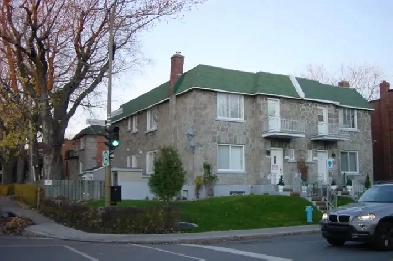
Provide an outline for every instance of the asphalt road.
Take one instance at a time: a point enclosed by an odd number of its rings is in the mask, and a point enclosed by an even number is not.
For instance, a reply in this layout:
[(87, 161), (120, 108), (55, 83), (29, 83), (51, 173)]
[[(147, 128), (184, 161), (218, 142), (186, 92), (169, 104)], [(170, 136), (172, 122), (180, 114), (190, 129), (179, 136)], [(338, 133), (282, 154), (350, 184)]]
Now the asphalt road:
[(363, 245), (349, 243), (342, 247), (331, 247), (318, 235), (310, 235), (274, 238), (261, 240), (253, 240), (237, 242), (225, 242), (212, 245), (146, 245), (112, 244), (83, 243), (48, 239), (26, 238), (0, 235), (0, 261), (46, 260), (67, 261), (115, 261), (149, 261), (153, 260), (166, 261), (252, 261), (260, 260), (275, 261), (325, 261), (329, 260), (340, 261), (354, 260), (359, 261), (367, 261), (371, 259), (381, 261), (393, 261), (393, 252), (377, 252)]

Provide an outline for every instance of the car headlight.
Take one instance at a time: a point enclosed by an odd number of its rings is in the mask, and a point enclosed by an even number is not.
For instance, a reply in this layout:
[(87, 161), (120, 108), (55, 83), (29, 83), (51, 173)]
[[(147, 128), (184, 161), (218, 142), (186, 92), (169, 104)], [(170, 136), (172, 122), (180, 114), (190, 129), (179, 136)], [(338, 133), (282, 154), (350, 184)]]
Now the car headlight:
[(322, 220), (327, 220), (328, 218), (328, 214), (327, 213), (323, 213), (322, 218)]
[(361, 215), (357, 217), (360, 221), (371, 221), (375, 219), (376, 217), (376, 215), (374, 214), (368, 214), (366, 215)]

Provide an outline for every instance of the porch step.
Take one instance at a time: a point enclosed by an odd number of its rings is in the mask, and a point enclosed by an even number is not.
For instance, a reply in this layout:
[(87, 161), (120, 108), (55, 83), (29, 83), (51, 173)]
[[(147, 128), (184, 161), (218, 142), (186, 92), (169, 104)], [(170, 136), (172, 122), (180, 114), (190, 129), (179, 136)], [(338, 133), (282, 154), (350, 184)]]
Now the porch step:
[(349, 195), (349, 192), (347, 191), (341, 191), (341, 195)]
[(286, 192), (291, 192), (294, 190), (291, 188), (283, 188), (283, 191)]
[(322, 201), (322, 197), (318, 196), (312, 196), (311, 199), (311, 201)]
[(322, 206), (326, 206), (326, 202), (324, 201), (315, 201), (315, 205), (318, 207)]
[(326, 204), (323, 206), (318, 206), (318, 209), (321, 211), (327, 211), (328, 210)]
[(290, 192), (290, 196), (300, 196), (300, 192)]

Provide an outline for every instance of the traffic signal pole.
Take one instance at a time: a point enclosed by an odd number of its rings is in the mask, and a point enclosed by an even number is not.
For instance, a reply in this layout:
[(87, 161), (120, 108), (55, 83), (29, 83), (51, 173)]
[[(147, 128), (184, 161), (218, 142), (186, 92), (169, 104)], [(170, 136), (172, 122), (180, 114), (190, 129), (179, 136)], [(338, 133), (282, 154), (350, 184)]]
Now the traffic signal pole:
[[(107, 119), (106, 123), (108, 129), (111, 125), (111, 103), (112, 81), (112, 73), (113, 49), (114, 39), (113, 35), (114, 17), (115, 12), (116, 8), (116, 0), (115, 0), (110, 14), (109, 35), (109, 60), (108, 77), (108, 81), (107, 104)], [(111, 160), (109, 156), (109, 165), (105, 169), (105, 207), (111, 207), (111, 182), (112, 184), (111, 175)]]

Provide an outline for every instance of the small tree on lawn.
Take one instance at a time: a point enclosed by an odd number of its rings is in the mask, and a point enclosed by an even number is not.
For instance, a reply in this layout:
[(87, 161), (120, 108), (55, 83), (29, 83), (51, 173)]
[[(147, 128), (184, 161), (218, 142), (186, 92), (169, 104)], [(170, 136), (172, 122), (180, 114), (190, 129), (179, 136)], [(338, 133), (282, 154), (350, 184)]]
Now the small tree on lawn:
[(184, 169), (177, 150), (170, 146), (165, 146), (160, 149), (158, 154), (154, 160), (154, 173), (149, 180), (148, 184), (151, 192), (164, 201), (168, 202), (180, 192), (185, 181), (185, 175), (186, 173)]

